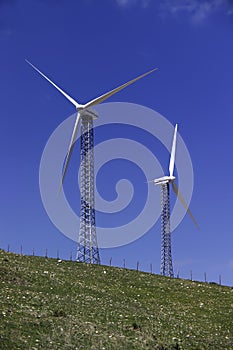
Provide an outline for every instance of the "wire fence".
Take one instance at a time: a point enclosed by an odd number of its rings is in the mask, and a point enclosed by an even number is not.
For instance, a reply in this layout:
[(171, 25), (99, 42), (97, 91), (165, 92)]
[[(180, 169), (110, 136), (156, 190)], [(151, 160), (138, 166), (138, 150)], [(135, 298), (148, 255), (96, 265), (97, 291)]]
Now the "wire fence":
[[(126, 263), (126, 259), (124, 258), (121, 266), (113, 265), (112, 263), (113, 259), (114, 258), (110, 257), (109, 262), (109, 264), (102, 264), (105, 266), (115, 267), (120, 268), (139, 271), (140, 272), (144, 272), (152, 274), (159, 274), (155, 272), (153, 272), (153, 265), (151, 262), (149, 265), (149, 269), (148, 271), (142, 270), (140, 270), (140, 261), (136, 261), (135, 268), (129, 267), (127, 267)], [(56, 255), (56, 257), (48, 255), (48, 249), (46, 248), (45, 247), (44, 254), (37, 255), (35, 254), (35, 250), (36, 249), (32, 248), (32, 253), (30, 254), (24, 254), (27, 255), (38, 256), (46, 258), (55, 258), (59, 260), (70, 261), (77, 262), (76, 257), (72, 251), (70, 251), (69, 255), (69, 259), (65, 258), (64, 260), (60, 255), (59, 250), (57, 250)], [(174, 274), (174, 278), (181, 279), (191, 280), (192, 281), (203, 282), (211, 284), (215, 284), (222, 285), (222, 276), (220, 273), (218, 276), (218, 282), (208, 281), (207, 274), (205, 271), (203, 274), (203, 280), (201, 281), (197, 280), (193, 280), (193, 272), (191, 269), (189, 278), (181, 277), (180, 275), (180, 271), (177, 272), (177, 274)], [(7, 250), (5, 250), (9, 253), (13, 253), (17, 254), (17, 252), (10, 249), (10, 245), (8, 243)], [(18, 254), (23, 255), (24, 255), (23, 251), (23, 247), (21, 244), (20, 249)]]

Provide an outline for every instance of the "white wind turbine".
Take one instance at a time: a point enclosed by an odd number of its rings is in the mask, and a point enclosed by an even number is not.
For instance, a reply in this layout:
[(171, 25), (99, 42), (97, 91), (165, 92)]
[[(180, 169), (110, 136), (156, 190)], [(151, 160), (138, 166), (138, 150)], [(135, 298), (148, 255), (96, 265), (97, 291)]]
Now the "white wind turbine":
[(81, 148), (80, 152), (81, 156), (80, 175), (80, 193), (81, 197), (80, 220), (80, 228), (78, 242), (77, 260), (83, 262), (95, 263), (99, 264), (100, 262), (99, 252), (97, 243), (95, 217), (95, 190), (94, 167), (94, 143), (93, 120), (98, 117), (96, 113), (88, 108), (99, 104), (118, 92), (142, 78), (155, 71), (157, 68), (151, 70), (108, 92), (90, 101), (85, 104), (81, 104), (75, 100), (59, 87), (30, 62), (27, 60), (25, 61), (50, 83), (69, 101), (74, 105), (77, 111), (77, 116), (75, 121), (65, 162), (62, 174), (61, 183), (62, 187), (77, 136), (79, 124), (81, 125)]
[(155, 185), (161, 185), (161, 241), (161, 266), (160, 271), (162, 275), (173, 277), (174, 276), (173, 269), (171, 249), (171, 244), (170, 221), (170, 183), (172, 186), (172, 188), (175, 193), (190, 216), (194, 223), (199, 230), (199, 227), (195, 219), (186, 202), (179, 191), (177, 186), (175, 182), (174, 170), (175, 162), (176, 146), (177, 130), (178, 125), (176, 123), (175, 127), (169, 166), (169, 176), (165, 176), (153, 180)]

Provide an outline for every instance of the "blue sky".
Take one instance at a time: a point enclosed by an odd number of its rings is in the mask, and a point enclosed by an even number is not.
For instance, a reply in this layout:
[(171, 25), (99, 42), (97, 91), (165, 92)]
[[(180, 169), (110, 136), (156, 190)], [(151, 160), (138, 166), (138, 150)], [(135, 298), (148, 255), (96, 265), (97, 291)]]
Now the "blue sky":
[[(34, 247), (36, 254), (43, 255), (47, 247), (50, 256), (56, 256), (58, 249), (61, 256), (68, 258), (71, 250), (75, 254), (76, 244), (60, 233), (48, 218), (41, 200), (38, 180), (40, 159), (46, 143), (54, 129), (74, 112), (73, 106), (25, 63), (25, 57), (48, 75), (69, 93), (83, 103), (148, 70), (158, 66), (159, 70), (111, 98), (110, 102), (127, 102), (139, 104), (159, 112), (173, 124), (178, 123), (180, 133), (190, 153), (194, 171), (194, 187), (191, 208), (201, 228), (199, 233), (187, 215), (172, 235), (174, 271), (185, 278), (189, 278), (192, 269), (194, 279), (203, 280), (206, 271), (208, 280), (217, 281), (220, 273), (224, 284), (232, 285), (233, 265), (232, 188), (230, 178), (233, 168), (231, 160), (233, 116), (232, 100), (233, 96), (233, 2), (225, 0), (169, 0), (165, 1), (135, 0), (87, 0), (71, 1), (17, 0), (2, 1), (0, 3), (0, 59), (1, 121), (0, 136), (2, 168), (1, 175), (1, 195), (0, 246), (6, 250), (9, 243), (11, 251), (19, 252), (22, 244), (24, 252), (29, 254)], [(152, 262), (154, 272), (159, 273), (160, 265), (160, 222), (158, 221), (145, 235), (133, 243), (114, 249), (100, 249), (102, 262), (108, 264), (111, 256), (113, 265), (122, 266), (124, 258), (128, 267), (135, 268), (139, 259), (141, 269), (148, 270)], [(147, 190), (141, 170), (125, 162), (106, 165), (102, 179), (98, 177), (98, 185), (106, 199), (114, 198), (114, 187), (117, 180), (128, 176), (137, 189), (130, 208), (137, 214)], [(143, 142), (157, 157), (166, 173), (169, 154), (147, 136), (119, 126), (119, 137), (127, 137), (127, 132), (139, 142)], [(67, 179), (67, 196), (75, 210), (79, 211), (79, 199), (72, 194), (74, 164)], [(127, 221), (133, 214), (126, 211), (117, 220)], [(97, 222), (102, 220), (101, 224), (106, 225), (109, 219), (97, 213)], [(105, 137), (104, 131), (97, 134), (97, 141)], [(75, 157), (78, 164), (78, 145)]]

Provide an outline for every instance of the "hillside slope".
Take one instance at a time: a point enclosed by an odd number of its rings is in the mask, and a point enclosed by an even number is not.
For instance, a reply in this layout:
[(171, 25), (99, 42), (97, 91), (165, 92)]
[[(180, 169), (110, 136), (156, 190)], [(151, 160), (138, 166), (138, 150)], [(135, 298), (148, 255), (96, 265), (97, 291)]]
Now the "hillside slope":
[(158, 349), (162, 350), (169, 349), (233, 349), (232, 327), (233, 313), (233, 288), (169, 278), (130, 270), (103, 266), (98, 266), (38, 257), (21, 256), (0, 251), (0, 349), (6, 350), (25, 349), (31, 350), (96, 349)]

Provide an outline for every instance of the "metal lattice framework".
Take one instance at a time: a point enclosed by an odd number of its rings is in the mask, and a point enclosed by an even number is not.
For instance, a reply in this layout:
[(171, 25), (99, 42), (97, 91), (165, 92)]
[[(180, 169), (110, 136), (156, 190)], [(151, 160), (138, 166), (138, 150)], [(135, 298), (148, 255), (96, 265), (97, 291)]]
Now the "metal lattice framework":
[(171, 246), (170, 220), (170, 193), (169, 182), (166, 183), (161, 185), (161, 206), (162, 210), (161, 215), (161, 264), (160, 273), (165, 276), (174, 277), (172, 261)]
[(80, 190), (80, 199), (81, 203), (80, 212), (80, 228), (78, 242), (77, 257), (77, 261), (88, 263), (100, 264), (100, 257), (97, 242), (95, 212), (95, 194), (94, 159), (94, 140), (93, 117), (85, 113), (81, 118), (81, 148)]

